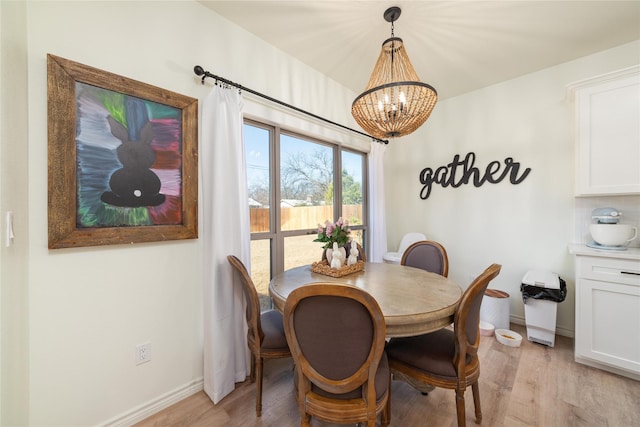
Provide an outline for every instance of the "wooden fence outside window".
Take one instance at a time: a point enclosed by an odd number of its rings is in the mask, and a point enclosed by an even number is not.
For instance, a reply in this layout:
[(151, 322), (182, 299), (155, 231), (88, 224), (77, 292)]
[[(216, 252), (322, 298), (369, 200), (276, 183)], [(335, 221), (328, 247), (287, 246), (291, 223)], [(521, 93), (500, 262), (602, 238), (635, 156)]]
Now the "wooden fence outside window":
[[(333, 206), (299, 206), (299, 207), (281, 208), (282, 230), (296, 230), (317, 228), (318, 224), (324, 224), (326, 220), (333, 221), (338, 219), (333, 217)], [(250, 208), (250, 229), (252, 233), (269, 232), (269, 222), (270, 208)], [(350, 225), (362, 225), (362, 205), (344, 205), (342, 210), (344, 219), (348, 220)]]

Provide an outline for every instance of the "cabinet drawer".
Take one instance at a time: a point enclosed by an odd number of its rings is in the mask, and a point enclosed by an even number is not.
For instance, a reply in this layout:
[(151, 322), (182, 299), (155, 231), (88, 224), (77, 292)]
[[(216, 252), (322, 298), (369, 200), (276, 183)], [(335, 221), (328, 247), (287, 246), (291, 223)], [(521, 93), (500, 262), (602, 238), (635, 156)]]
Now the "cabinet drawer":
[(586, 278), (600, 281), (617, 283), (640, 286), (640, 261), (615, 259), (596, 257), (577, 257), (577, 274), (579, 278)]

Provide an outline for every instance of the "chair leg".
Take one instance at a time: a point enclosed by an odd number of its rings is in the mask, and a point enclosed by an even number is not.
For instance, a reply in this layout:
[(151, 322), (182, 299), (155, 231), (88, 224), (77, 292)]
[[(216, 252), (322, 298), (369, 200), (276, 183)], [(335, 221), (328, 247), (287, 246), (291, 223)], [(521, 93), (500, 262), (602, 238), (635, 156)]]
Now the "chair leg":
[(262, 398), (263, 366), (263, 362), (262, 358), (257, 357), (255, 361), (256, 365), (256, 371), (255, 373), (257, 385), (256, 408), (256, 416), (261, 418)]
[(466, 425), (465, 408), (464, 389), (456, 389), (456, 407), (457, 415), (458, 427), (465, 427)]
[(390, 423), (390, 398), (389, 398), (381, 414), (381, 427), (387, 427)]
[(388, 389), (387, 396), (387, 400), (384, 408), (381, 415), (381, 425), (382, 427), (386, 427), (389, 425), (391, 416), (391, 389), (392, 385), (391, 376), (390, 374), (389, 379)]
[(301, 427), (309, 427), (310, 425), (310, 415), (306, 414), (307, 413), (302, 413), (301, 416)]
[(480, 424), (482, 420), (482, 414), (480, 401), (479, 386), (478, 382), (476, 382), (472, 384), (472, 390), (473, 394), (475, 411), (476, 421), (477, 424)]
[(250, 367), (250, 374), (249, 378), (251, 383), (253, 383), (255, 380), (255, 372), (256, 356), (255, 354), (251, 354)]

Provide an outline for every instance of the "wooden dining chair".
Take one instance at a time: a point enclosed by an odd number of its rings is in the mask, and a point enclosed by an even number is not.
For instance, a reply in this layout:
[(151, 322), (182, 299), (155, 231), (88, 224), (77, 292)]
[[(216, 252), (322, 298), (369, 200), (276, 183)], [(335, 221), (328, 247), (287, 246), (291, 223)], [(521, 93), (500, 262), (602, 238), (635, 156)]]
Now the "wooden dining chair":
[(284, 331), (282, 314), (275, 310), (268, 310), (261, 313), (258, 293), (243, 263), (234, 255), (227, 256), (228, 261), (240, 275), (243, 291), (246, 301), (246, 320), (248, 325), (247, 340), (249, 349), (251, 353), (250, 382), (257, 381), (256, 416), (261, 417), (262, 402), (263, 360), (268, 359), (282, 358), (291, 356)]
[(433, 241), (423, 240), (411, 244), (405, 251), (402, 256), (400, 264), (421, 269), (439, 274), (448, 278), (448, 256), (445, 248), (440, 243)]
[(432, 386), (455, 390), (458, 427), (466, 426), (464, 392), (471, 384), (474, 401), (476, 423), (480, 423), (482, 419), (478, 381), (480, 373), (480, 364), (477, 353), (480, 341), (479, 326), (480, 307), (484, 293), (490, 281), (498, 275), (502, 265), (493, 264), (474, 280), (463, 294), (455, 313), (453, 330), (446, 328), (432, 333), (406, 338), (392, 338), (386, 348), (389, 359), (389, 364), (392, 372), (399, 372), (403, 375)]
[(301, 426), (309, 426), (311, 417), (334, 423), (366, 423), (370, 427), (375, 427), (377, 416), (381, 414), (381, 425), (388, 426), (390, 416), (389, 400), (390, 390), (390, 374), (387, 358), (384, 351), (386, 327), (383, 315), (375, 299), (365, 291), (353, 286), (331, 283), (313, 283), (295, 289), (287, 298), (284, 309), (284, 328), (292, 353), (295, 365), (296, 396), (301, 418)]

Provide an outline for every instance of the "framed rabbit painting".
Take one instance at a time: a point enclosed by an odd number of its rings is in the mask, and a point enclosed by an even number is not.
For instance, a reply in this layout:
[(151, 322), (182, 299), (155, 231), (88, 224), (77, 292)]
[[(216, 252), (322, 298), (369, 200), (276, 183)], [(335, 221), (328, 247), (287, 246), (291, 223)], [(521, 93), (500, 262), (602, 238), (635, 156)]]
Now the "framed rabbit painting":
[(192, 98), (100, 70), (49, 54), (47, 58), (48, 109), (48, 244), (50, 249), (197, 238), (197, 162), (197, 100)]

